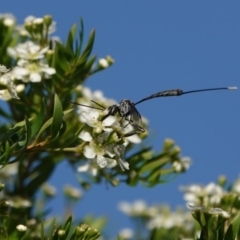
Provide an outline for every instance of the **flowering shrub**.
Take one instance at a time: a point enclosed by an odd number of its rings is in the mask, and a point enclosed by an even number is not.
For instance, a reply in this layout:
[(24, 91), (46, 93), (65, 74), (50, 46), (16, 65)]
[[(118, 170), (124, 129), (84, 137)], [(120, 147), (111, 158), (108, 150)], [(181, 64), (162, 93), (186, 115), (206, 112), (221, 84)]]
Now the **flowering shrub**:
[[(96, 31), (91, 31), (85, 47), (83, 43), (85, 38), (82, 19), (80, 23), (80, 31), (75, 24), (69, 32), (66, 42), (62, 42), (60, 38), (52, 35), (56, 29), (56, 24), (48, 14), (42, 18), (27, 17), (23, 25), (18, 25), (14, 16), (3, 13), (0, 17), (0, 51), (1, 55), (0, 76), (0, 98), (3, 103), (0, 108), (1, 125), (0, 148), (0, 188), (1, 192), (0, 209), (0, 229), (1, 239), (99, 239), (101, 231), (106, 222), (105, 218), (96, 219), (84, 217), (76, 222), (70, 217), (66, 220), (49, 218), (43, 203), (55, 197), (56, 189), (46, 183), (58, 164), (65, 160), (71, 165), (79, 183), (79, 190), (66, 185), (63, 192), (70, 207), (80, 200), (84, 191), (94, 184), (98, 184), (103, 180), (116, 187), (121, 183), (135, 186), (140, 183), (148, 187), (152, 187), (188, 170), (191, 163), (191, 158), (181, 157), (181, 149), (170, 139), (165, 139), (162, 151), (154, 152), (151, 147), (145, 145), (144, 139), (148, 136), (147, 120), (143, 117), (143, 127), (146, 132), (125, 137), (127, 133), (132, 132), (136, 126), (117, 114), (103, 118), (108, 112), (108, 108), (117, 103), (113, 100), (105, 98), (101, 91), (93, 92), (84, 85), (88, 78), (97, 73), (110, 67), (115, 61), (109, 56), (98, 59), (97, 56), (91, 55)], [(239, 200), (234, 187), (226, 192), (221, 185), (213, 185), (205, 187), (196, 186), (181, 187), (193, 216), (200, 224), (200, 228), (187, 211), (181, 210), (174, 212), (163, 206), (147, 207), (142, 201), (132, 206), (126, 203), (121, 203), (121, 209), (135, 220), (140, 219), (142, 225), (133, 233), (130, 229), (119, 232), (118, 239), (153, 239), (180, 239), (198, 236), (197, 239), (235, 239), (239, 234)], [(80, 104), (76, 106), (72, 102)], [(144, 229), (143, 233), (138, 229)]]

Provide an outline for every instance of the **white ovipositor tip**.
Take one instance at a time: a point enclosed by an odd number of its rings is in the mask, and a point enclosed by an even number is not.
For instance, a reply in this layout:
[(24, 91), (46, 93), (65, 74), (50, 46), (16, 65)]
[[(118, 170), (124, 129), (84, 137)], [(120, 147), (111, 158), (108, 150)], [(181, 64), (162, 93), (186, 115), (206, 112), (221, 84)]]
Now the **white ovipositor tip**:
[(237, 87), (230, 87), (226, 88), (229, 90), (237, 90)]

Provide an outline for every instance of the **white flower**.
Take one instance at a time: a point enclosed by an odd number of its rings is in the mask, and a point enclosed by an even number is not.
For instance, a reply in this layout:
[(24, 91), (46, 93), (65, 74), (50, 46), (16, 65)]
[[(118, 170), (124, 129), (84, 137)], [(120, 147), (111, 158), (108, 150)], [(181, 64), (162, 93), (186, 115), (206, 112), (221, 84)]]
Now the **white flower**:
[(12, 206), (14, 208), (19, 208), (17, 209), (24, 208), (29, 208), (33, 205), (32, 204), (29, 200), (18, 197), (14, 197), (14, 198), (9, 199), (10, 206)]
[(14, 77), (15, 78), (24, 82), (40, 82), (42, 79), (42, 77), (47, 79), (51, 77), (51, 75), (55, 74), (56, 72), (56, 70), (55, 69), (48, 66), (48, 65), (41, 62), (30, 62), (26, 60), (20, 59), (17, 63), (18, 66), (14, 67), (12, 72)]
[(12, 98), (19, 99), (18, 95), (17, 97), (16, 86), (14, 84), (10, 73), (8, 73), (10, 69), (7, 69), (4, 65), (0, 65), (0, 85), (2, 85), (6, 87), (8, 91), (4, 90), (0, 90), (0, 98), (4, 99), (5, 100), (9, 100), (12, 96)]
[(27, 227), (24, 225), (20, 225), (22, 224), (18, 225), (17, 224), (16, 229), (20, 232), (26, 232), (27, 231)]
[(99, 60), (99, 65), (100, 67), (105, 68), (109, 67), (109, 64), (107, 60), (103, 58), (102, 58), (100, 59)]
[(105, 153), (104, 148), (103, 146), (98, 147), (94, 142), (91, 142), (90, 145), (85, 146), (84, 149), (83, 153), (86, 158), (90, 159), (94, 159), (101, 168), (110, 167), (110, 168), (116, 166), (116, 160), (104, 156)]
[(214, 183), (211, 183), (206, 186), (195, 185), (191, 185), (187, 187), (180, 187), (180, 188), (184, 193), (185, 191), (184, 198), (190, 205), (205, 205), (207, 206), (209, 204), (217, 204), (219, 203), (224, 192), (222, 188)]
[(64, 192), (67, 196), (76, 200), (80, 199), (81, 198), (83, 194), (80, 190), (80, 189), (69, 185), (65, 185), (64, 188)]
[(45, 183), (41, 188), (45, 195), (49, 196), (47, 197), (52, 197), (56, 195), (57, 193), (57, 189), (53, 186), (49, 184), (47, 184)]
[(48, 51), (49, 47), (48, 46), (43, 48), (40, 46), (36, 44), (31, 41), (26, 41), (28, 42), (20, 43), (15, 47), (14, 48), (10, 47), (7, 50), (8, 54), (12, 57), (16, 59), (21, 58), (19, 59), (32, 60), (38, 60), (44, 58), (44, 54)]
[(209, 210), (209, 214), (210, 213), (214, 215), (220, 215), (225, 218), (230, 218), (230, 213), (225, 211), (220, 208), (212, 208)]
[(83, 153), (86, 158), (90, 159), (94, 159), (101, 168), (108, 167), (113, 167), (116, 165), (116, 161), (113, 159), (105, 157), (106, 152), (102, 143), (107, 139), (108, 135), (108, 134), (103, 133), (98, 136), (98, 140), (99, 138), (100, 142), (95, 142), (89, 132), (83, 131), (82, 131), (79, 136), (81, 139), (90, 143), (84, 147)]
[(210, 208), (210, 210), (209, 210), (204, 206), (200, 206), (188, 205), (188, 208), (192, 211), (198, 211), (205, 212), (209, 213), (213, 215), (219, 215), (223, 217), (224, 218), (230, 218), (230, 213), (221, 209), (222, 208)]
[(5, 165), (3, 168), (3, 165), (0, 165), (0, 179), (3, 180), (9, 180), (14, 178), (18, 172), (18, 168), (19, 166), (18, 162), (16, 163)]
[(0, 71), (1, 73), (5, 73), (10, 71), (10, 69), (7, 69), (6, 66), (2, 65), (0, 65)]
[[(98, 165), (102, 168), (108, 167), (109, 168), (115, 167), (117, 163), (118, 162), (122, 170), (129, 169), (129, 164), (125, 161), (120, 158), (124, 155), (125, 150), (125, 146), (121, 144), (108, 144), (104, 145), (104, 143), (107, 139), (109, 135), (109, 132), (103, 132), (94, 139), (92, 137), (90, 133), (86, 131), (82, 131), (78, 137), (85, 141), (90, 143), (84, 147), (83, 152), (84, 156), (88, 159), (92, 159), (95, 160)], [(80, 169), (81, 171), (87, 171), (90, 169), (90, 166), (84, 166), (84, 170)], [(106, 155), (108, 156), (110, 157), (106, 157)]]
[(155, 213), (156, 214), (151, 217), (150, 215), (150, 219), (147, 224), (148, 229), (152, 230), (153, 229), (158, 228), (162, 228), (169, 229), (175, 227), (184, 227), (184, 229), (193, 230), (194, 224), (192, 220), (191, 216), (189, 212), (185, 212), (181, 209), (180, 209), (176, 211), (171, 211), (167, 206), (165, 207), (155, 207)]
[(121, 230), (118, 235), (119, 235), (120, 239), (125, 239), (125, 240), (133, 238), (134, 234), (134, 231), (133, 230), (128, 228), (125, 228)]
[(43, 24), (44, 22), (43, 18), (35, 18), (32, 22), (32, 23), (37, 24)]
[(14, 25), (16, 21), (15, 17), (11, 14), (7, 13), (3, 14), (0, 14), (0, 19), (3, 19), (3, 23), (5, 26), (10, 27)]
[(147, 206), (145, 201), (141, 200), (137, 200), (132, 203), (129, 203), (125, 201), (120, 202), (118, 206), (118, 207), (121, 211), (127, 215), (132, 216), (140, 216), (146, 213), (148, 210)]
[(234, 182), (233, 187), (233, 191), (236, 191), (234, 192), (240, 193), (240, 178), (239, 178)]
[(57, 233), (59, 234), (57, 235), (61, 237), (65, 235), (66, 231), (62, 229), (59, 229)]
[[(140, 137), (136, 134), (133, 135), (126, 138), (126, 141), (129, 142), (137, 144), (141, 142), (142, 141)], [(126, 121), (124, 121), (124, 126), (127, 126), (123, 128), (123, 132), (126, 133), (124, 134), (132, 132), (134, 129), (132, 125), (128, 124), (128, 122)]]
[[(89, 162), (91, 163), (87, 163), (82, 165), (77, 168), (77, 171), (80, 172), (87, 172), (91, 174), (93, 176), (97, 176), (98, 170), (98, 169), (93, 162)], [(89, 161), (91, 161), (90, 159)]]
[(92, 137), (90, 133), (86, 131), (81, 131), (80, 135), (79, 133), (79, 138), (85, 141), (89, 141), (88, 142), (92, 141), (93, 138)]
[(104, 131), (111, 132), (112, 130), (110, 127), (116, 122), (116, 118), (114, 116), (110, 116), (108, 117), (103, 121), (98, 120), (100, 113), (99, 115), (99, 111), (95, 110), (91, 110), (88, 112), (82, 112), (82, 115), (86, 122), (89, 126), (93, 127), (96, 133), (101, 133), (104, 129)]
[(190, 166), (192, 162), (190, 158), (189, 157), (185, 157), (183, 158), (179, 161), (174, 161), (173, 164), (173, 168), (174, 168), (176, 172), (183, 172), (189, 169)]

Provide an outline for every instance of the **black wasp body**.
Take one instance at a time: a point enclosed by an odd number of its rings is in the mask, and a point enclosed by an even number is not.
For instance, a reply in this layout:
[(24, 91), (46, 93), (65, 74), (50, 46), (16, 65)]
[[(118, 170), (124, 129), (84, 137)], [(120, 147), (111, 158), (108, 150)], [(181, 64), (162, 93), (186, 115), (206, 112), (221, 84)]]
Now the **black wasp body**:
[(101, 119), (102, 121), (108, 117), (109, 116), (113, 116), (117, 113), (119, 114), (121, 118), (126, 120), (128, 123), (125, 127), (129, 124), (130, 124), (133, 126), (134, 130), (131, 132), (125, 134), (124, 137), (127, 137), (133, 135), (137, 133), (141, 133), (145, 131), (141, 126), (142, 124), (141, 116), (137, 109), (136, 110), (135, 104), (131, 101), (127, 99), (123, 99), (119, 104), (120, 105), (113, 105), (108, 108), (108, 113)]
[[(126, 126), (123, 127), (125, 127), (130, 124), (133, 128), (134, 130), (128, 133), (124, 134), (124, 137), (128, 137), (145, 131), (142, 127), (142, 123), (141, 116), (136, 107), (136, 105), (144, 101), (146, 101), (154, 98), (172, 96), (180, 96), (184, 94), (207, 91), (222, 90), (235, 90), (238, 88), (236, 87), (223, 87), (221, 88), (213, 88), (196, 90), (188, 91), (184, 92), (184, 91), (180, 89), (168, 90), (156, 93), (144, 98), (139, 101), (135, 103), (127, 99), (122, 100), (119, 104), (119, 105), (114, 104), (108, 108), (108, 113), (100, 120), (102, 121), (107, 118), (107, 117), (116, 115), (118, 113), (122, 119), (124, 119), (128, 122)], [(93, 108), (101, 110), (106, 110), (103, 106), (96, 102), (92, 100), (95, 104), (101, 107), (102, 109), (96, 107), (88, 106), (85, 105), (72, 102), (70, 103), (76, 104), (82, 106)]]

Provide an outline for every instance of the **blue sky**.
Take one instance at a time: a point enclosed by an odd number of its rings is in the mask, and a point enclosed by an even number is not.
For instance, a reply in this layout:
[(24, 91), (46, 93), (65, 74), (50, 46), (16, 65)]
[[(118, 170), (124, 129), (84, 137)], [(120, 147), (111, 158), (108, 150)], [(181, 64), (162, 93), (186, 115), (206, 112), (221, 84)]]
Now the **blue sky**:
[[(28, 15), (40, 17), (46, 14), (51, 14), (57, 23), (57, 34), (64, 41), (72, 24), (79, 22), (79, 18), (83, 17), (87, 36), (92, 27), (96, 29), (96, 41), (93, 53), (103, 57), (109, 54), (115, 59), (115, 64), (109, 69), (90, 78), (86, 84), (95, 90), (100, 88), (107, 97), (113, 98), (119, 101), (125, 97), (135, 101), (159, 91), (175, 88), (186, 90), (211, 87), (240, 86), (240, 13), (240, 1), (156, 1), (75, 1), (33, 1), (26, 0), (19, 2), (5, 1), (1, 3), (1, 12), (12, 12), (21, 24)], [(121, 200), (132, 201), (136, 199), (144, 199), (149, 203), (169, 203), (173, 208), (179, 205), (183, 205), (182, 194), (178, 191), (179, 186), (194, 183), (206, 184), (217, 179), (219, 175), (224, 174), (232, 181), (238, 177), (240, 172), (239, 154), (240, 95), (239, 91), (220, 91), (194, 94), (178, 97), (156, 99), (140, 104), (137, 109), (149, 120), (151, 134), (148, 139), (153, 144), (156, 151), (160, 151), (165, 138), (173, 138), (181, 148), (183, 155), (191, 157), (193, 161), (193, 165), (187, 173), (177, 178), (173, 182), (150, 189), (140, 186), (133, 188), (123, 185), (117, 188), (106, 188), (106, 184), (95, 186), (89, 191), (76, 209), (75, 216), (79, 217), (89, 212), (99, 215), (106, 214), (112, 221), (110, 226), (114, 232), (123, 227), (129, 226), (129, 221), (117, 210), (117, 203)], [(78, 186), (71, 171), (66, 164), (62, 164), (50, 181), (60, 188), (61, 184), (70, 183)], [(63, 202), (60, 196), (53, 207), (55, 212), (62, 208)], [(66, 179), (60, 178), (65, 173)]]

